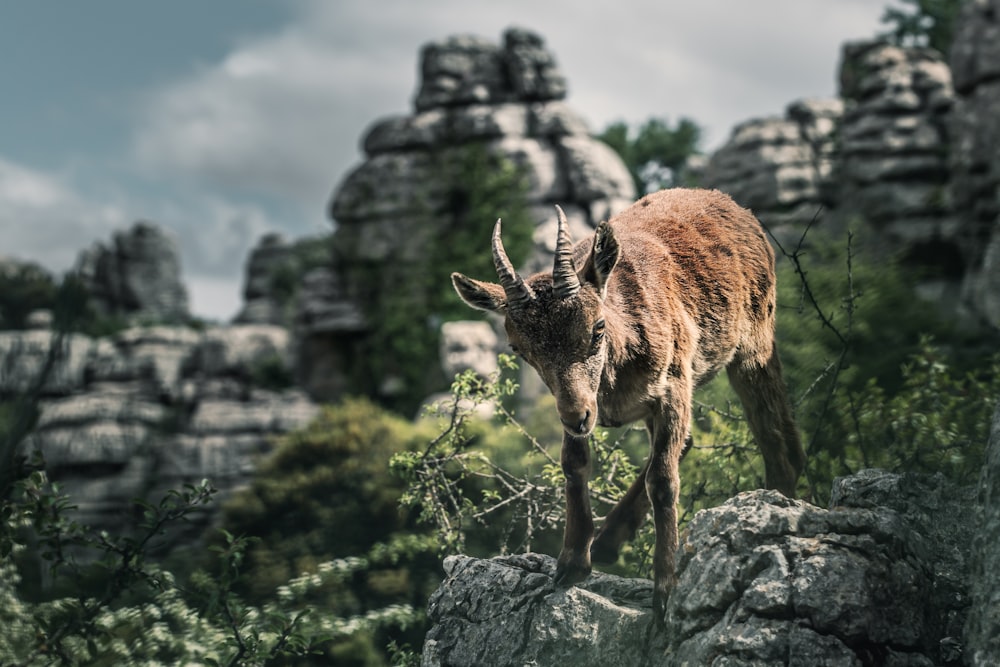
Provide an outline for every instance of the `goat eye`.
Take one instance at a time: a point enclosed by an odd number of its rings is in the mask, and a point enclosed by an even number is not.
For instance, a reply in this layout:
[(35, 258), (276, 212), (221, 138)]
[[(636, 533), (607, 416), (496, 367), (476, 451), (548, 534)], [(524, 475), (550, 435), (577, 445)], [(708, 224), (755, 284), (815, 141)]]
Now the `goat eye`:
[(591, 344), (596, 346), (600, 342), (603, 337), (605, 329), (605, 320), (600, 318), (594, 325), (592, 331), (592, 337)]

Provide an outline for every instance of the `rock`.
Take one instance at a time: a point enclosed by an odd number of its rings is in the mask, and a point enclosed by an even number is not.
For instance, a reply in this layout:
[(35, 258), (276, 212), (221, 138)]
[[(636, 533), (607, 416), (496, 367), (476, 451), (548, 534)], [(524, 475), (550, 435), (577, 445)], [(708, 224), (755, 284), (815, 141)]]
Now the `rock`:
[(196, 347), (201, 341), (201, 335), (195, 330), (183, 327), (156, 326), (152, 327), (134, 327), (123, 331), (113, 336), (113, 342), (118, 354), (124, 357), (124, 366), (131, 369), (141, 369), (160, 395), (169, 399), (176, 398), (181, 390), (181, 381), (185, 365), (192, 356)]
[(740, 204), (753, 210), (760, 220), (777, 234), (783, 226), (793, 224), (800, 227), (809, 222), (818, 210), (830, 203), (835, 152), (835, 137), (843, 111), (841, 100), (801, 100), (788, 106), (784, 118), (770, 118), (746, 121), (734, 129), (728, 142), (710, 157), (701, 174), (703, 184), (726, 191)]
[(83, 387), (92, 343), (91, 338), (78, 334), (61, 334), (48, 330), (31, 330), (27, 331), (0, 331), (0, 396), (10, 396), (34, 391), (38, 383), (43, 382), (38, 388), (43, 395), (66, 395)]
[(428, 606), (428, 615), (433, 625), (425, 640), (421, 663), (426, 667), (441, 665), (551, 665), (560, 664), (618, 666), (644, 665), (650, 649), (646, 635), (651, 620), (652, 586), (651, 581), (622, 579), (608, 575), (596, 574), (579, 586), (564, 590), (553, 587), (555, 560), (548, 556), (525, 554), (484, 560), (453, 555), (445, 560), (446, 580), (431, 597)]
[[(421, 79), (412, 114), (395, 116), (375, 122), (361, 141), (367, 158), (339, 184), (330, 202), (330, 215), (336, 222), (333, 269), (339, 284), (324, 298), (318, 288), (316, 304), (325, 298), (336, 304), (336, 317), (325, 317), (322, 305), (310, 310), (312, 321), (328, 322), (319, 326), (298, 318), (303, 354), (320, 357), (325, 385), (318, 394), (310, 383), (310, 391), (326, 399), (338, 397), (348, 384), (348, 366), (368, 339), (356, 314), (377, 297), (380, 287), (371, 283), (372, 270), (383, 269), (382, 282), (420, 273), (430, 244), (438, 243), (455, 224), (481, 225), (485, 249), (494, 223), (503, 211), (482, 220), (464, 220), (460, 194), (444, 175), (453, 172), (476, 149), (521, 166), (528, 182), (527, 203), (538, 226), (554, 220), (554, 203), (572, 212), (580, 238), (591, 231), (596, 223), (625, 208), (636, 197), (631, 176), (613, 149), (592, 137), (584, 121), (565, 104), (566, 82), (540, 36), (515, 28), (505, 32), (502, 45), (478, 37), (454, 37), (425, 46), (421, 53)], [(520, 270), (551, 263), (550, 239), (543, 240)], [(371, 385), (395, 393), (407, 390), (399, 376), (386, 372), (386, 377), (374, 378)], [(425, 301), (427, 290), (440, 288), (409, 281), (403, 287), (412, 303)], [(429, 366), (424, 377), (435, 377), (437, 369)]]
[(362, 311), (345, 295), (340, 277), (330, 268), (315, 268), (303, 276), (296, 314), (296, 325), (299, 329), (315, 333), (331, 332), (336, 333), (363, 332), (369, 327)]
[[(486, 379), (498, 373), (499, 367), (497, 362), (498, 346), (498, 338), (494, 329), (485, 321), (456, 321), (444, 323), (441, 328), (440, 354), (442, 370), (446, 378), (453, 379), (462, 372), (471, 369), (481, 378)], [(495, 414), (495, 405), (491, 402), (485, 402), (475, 405), (470, 401), (463, 399), (455, 406), (453, 395), (449, 392), (439, 392), (425, 399), (416, 413), (418, 417), (424, 415), (440, 415), (450, 419), (450, 412), (454, 406), (463, 410), (472, 410), (477, 417), (483, 420), (490, 420)]]
[(993, 415), (992, 425), (986, 451), (986, 458), (978, 486), (977, 505), (978, 514), (973, 518), (977, 528), (972, 537), (970, 579), (971, 606), (965, 631), (968, 663), (977, 667), (1000, 664), (1000, 548), (1000, 443), (1000, 403)]
[(854, 42), (844, 46), (840, 77), (841, 93), (846, 105), (840, 131), (839, 170), (839, 202), (850, 202), (850, 212), (859, 213), (893, 247), (905, 253), (927, 240), (935, 239), (938, 244), (953, 243), (956, 224), (952, 217), (947, 189), (948, 173), (948, 119), (954, 100), (950, 71), (938, 52), (928, 49), (902, 48), (879, 42)]
[(960, 663), (962, 625), (968, 608), (967, 547), (975, 525), (967, 510), (970, 493), (949, 487), (941, 478), (870, 471), (837, 480), (830, 511), (765, 490), (743, 493), (716, 508), (699, 512), (685, 530), (678, 552), (677, 583), (668, 603), (666, 636), (647, 635), (651, 625), (651, 582), (597, 574), (580, 586), (563, 591), (552, 588), (553, 559), (535, 555), (479, 560), (457, 556), (446, 563), (447, 578), (431, 599), (428, 612), (433, 625), (425, 640), (424, 665), (481, 664), (489, 655), (491, 664), (554, 664), (555, 658), (583, 665), (626, 664), (675, 665), (944, 665)]
[(950, 62), (958, 95), (950, 122), (951, 149), (949, 165), (952, 174), (950, 192), (955, 210), (962, 220), (957, 235), (966, 268), (962, 288), (962, 300), (976, 317), (995, 329), (1000, 329), (1000, 201), (1000, 155), (996, 149), (1000, 141), (1000, 7), (995, 0), (963, 3), (955, 28), (955, 39)]
[[(225, 496), (251, 478), (257, 457), (271, 450), (274, 437), (304, 426), (317, 415), (319, 408), (299, 389), (275, 390), (255, 385), (262, 380), (262, 369), (273, 368), (291, 378), (292, 347), (290, 333), (282, 327), (258, 324), (209, 327), (203, 331), (178, 326), (133, 327), (108, 338), (94, 340), (79, 334), (62, 337), (50, 331), (0, 332), (0, 395), (4, 398), (33, 390), (53, 348), (58, 351), (37, 403), (39, 414), (33, 431), (21, 445), (24, 454), (42, 453), (50, 478), (60, 484), (78, 510), (72, 519), (99, 529), (117, 530), (133, 525), (132, 498), (144, 498), (157, 503), (168, 490), (207, 479)], [(212, 521), (218, 505), (199, 511), (177, 540), (191, 542)]]
[(291, 376), (293, 364), (291, 335), (287, 329), (280, 326), (264, 324), (230, 325), (207, 328), (184, 362), (188, 373), (211, 377), (232, 376), (249, 379), (265, 364), (273, 363)]
[[(955, 545), (967, 544), (973, 525), (960, 520), (969, 498), (939, 479), (866, 471), (857, 476), (837, 479), (829, 512), (766, 490), (741, 494), (721, 507), (699, 513), (689, 526), (679, 550), (678, 584), (670, 599), (671, 646), (676, 664), (705, 664), (709, 655), (727, 655), (773, 664), (788, 655), (788, 664), (887, 664), (890, 655), (895, 664), (932, 665), (950, 662), (941, 658), (942, 641), (959, 639), (967, 605), (966, 556)], [(827, 661), (817, 660), (816, 647), (822, 647)]]
[(421, 53), (421, 87), (414, 104), (418, 111), (439, 107), (447, 107), (483, 103), (494, 104), (513, 100), (528, 101), (562, 100), (566, 94), (566, 82), (540, 37), (526, 30), (510, 29), (504, 33), (504, 45), (500, 47), (485, 39), (469, 36), (458, 36), (425, 46)]
[(318, 409), (302, 392), (293, 390), (279, 393), (253, 390), (244, 400), (225, 398), (206, 397), (199, 401), (191, 416), (187, 431), (196, 435), (215, 434), (252, 434), (256, 435), (282, 433), (303, 426), (316, 416)]
[(180, 264), (176, 241), (156, 224), (138, 221), (130, 230), (114, 233), (110, 246), (98, 243), (78, 256), (74, 272), (90, 294), (92, 302), (101, 314), (108, 316), (122, 316), (160, 323), (180, 323), (189, 319), (187, 291), (180, 279)]
[(458, 321), (443, 323), (441, 335), (441, 358), (442, 368), (446, 376), (450, 378), (468, 369), (472, 369), (479, 376), (485, 379), (497, 372), (498, 368), (496, 355), (498, 351), (498, 339), (494, 329), (485, 321)]
[[(840, 100), (804, 100), (790, 105), (782, 118), (753, 119), (736, 126), (729, 141), (711, 156), (700, 175), (702, 184), (729, 192), (739, 203), (752, 209), (783, 247), (796, 247), (807, 224), (817, 219), (839, 237), (847, 227), (867, 227), (869, 244), (888, 256), (898, 256), (921, 273), (917, 293), (934, 296), (949, 314), (970, 324), (965, 303), (986, 322), (1000, 322), (1000, 299), (995, 298), (997, 279), (987, 265), (995, 265), (988, 241), (998, 210), (996, 180), (988, 176), (1000, 133), (989, 129), (1000, 115), (999, 97), (988, 103), (976, 74), (983, 65), (967, 65), (962, 86), (970, 92), (956, 99), (951, 72), (941, 55), (931, 49), (897, 47), (881, 41), (860, 41), (844, 45), (839, 75)], [(983, 3), (968, 3), (962, 21), (993, 22)], [(981, 58), (980, 52), (963, 43), (956, 52), (963, 63)], [(959, 34), (980, 35), (990, 31), (984, 28), (958, 28)]]
[(283, 324), (287, 322), (286, 303), (276, 292), (274, 281), (275, 274), (287, 267), (293, 260), (293, 250), (280, 233), (270, 233), (263, 236), (251, 251), (244, 268), (244, 286), (243, 291), (244, 305), (234, 319), (234, 323), (259, 324)]

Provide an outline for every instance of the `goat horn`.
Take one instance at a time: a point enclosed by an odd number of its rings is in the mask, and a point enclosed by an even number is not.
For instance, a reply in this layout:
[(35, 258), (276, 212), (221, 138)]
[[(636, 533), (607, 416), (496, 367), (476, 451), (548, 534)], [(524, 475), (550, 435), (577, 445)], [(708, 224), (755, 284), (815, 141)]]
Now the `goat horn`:
[(495, 225), (492, 238), (492, 248), (494, 264), (507, 299), (508, 309), (516, 309), (527, 303), (535, 297), (534, 293), (531, 289), (515, 271), (506, 253), (501, 240), (501, 222), (499, 218)]
[(557, 204), (556, 208), (558, 217), (558, 230), (553, 272), (553, 287), (555, 295), (560, 298), (565, 298), (575, 295), (580, 289), (580, 283), (573, 260), (573, 246), (568, 229), (568, 224), (565, 214)]

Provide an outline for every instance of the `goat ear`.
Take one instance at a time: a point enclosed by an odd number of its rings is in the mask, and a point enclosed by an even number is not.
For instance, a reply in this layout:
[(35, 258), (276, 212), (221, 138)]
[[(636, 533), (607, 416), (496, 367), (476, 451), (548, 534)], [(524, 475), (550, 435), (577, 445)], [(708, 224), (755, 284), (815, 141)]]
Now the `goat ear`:
[(451, 277), (454, 288), (458, 294), (466, 304), (475, 309), (498, 313), (506, 311), (507, 304), (506, 297), (503, 287), (494, 283), (478, 281), (457, 272), (453, 272)]
[(601, 221), (598, 226), (595, 234), (591, 260), (593, 268), (593, 275), (588, 275), (600, 293), (602, 298), (606, 295), (607, 281), (619, 258), (619, 245), (614, 235), (612, 227), (606, 222)]

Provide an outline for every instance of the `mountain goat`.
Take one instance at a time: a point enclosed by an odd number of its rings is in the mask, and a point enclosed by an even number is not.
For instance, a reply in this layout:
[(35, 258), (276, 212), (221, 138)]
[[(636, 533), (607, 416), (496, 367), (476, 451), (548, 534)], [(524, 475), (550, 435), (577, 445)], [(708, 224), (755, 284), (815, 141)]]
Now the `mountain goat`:
[[(757, 219), (722, 192), (696, 189), (670, 189), (646, 196), (610, 220), (599, 224), (593, 237), (572, 245), (564, 212), (558, 208), (558, 238), (553, 270), (522, 279), (514, 270), (501, 242), (501, 224), (498, 219), (491, 239), (499, 285), (452, 273), (452, 283), (462, 299), (473, 308), (501, 314), (511, 348), (537, 371), (554, 396), (564, 432), (561, 457), (566, 496), (565, 532), (555, 577), (557, 585), (570, 586), (588, 577), (593, 559), (601, 563), (616, 560), (620, 546), (632, 537), (652, 506), (656, 537), (654, 556), (654, 612), (661, 623), (674, 579), (674, 554), (677, 547), (678, 466), (690, 434), (693, 392), (724, 367), (739, 398), (764, 461), (766, 486), (792, 497), (806, 461), (785, 389), (774, 336), (776, 300), (774, 254)], [(588, 491), (591, 463), (588, 437), (597, 425), (616, 426), (642, 419), (650, 435), (651, 455), (627, 493), (608, 514), (596, 539)]]

